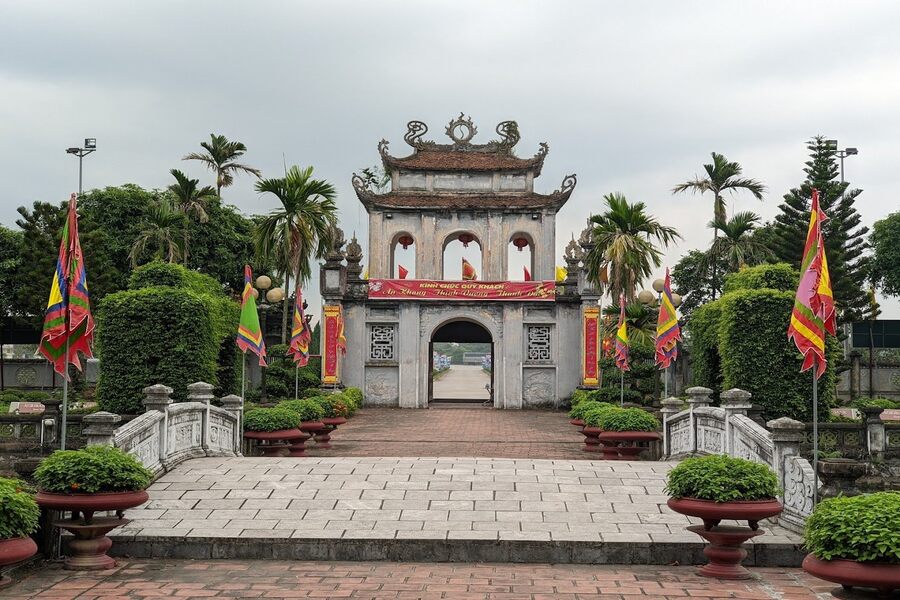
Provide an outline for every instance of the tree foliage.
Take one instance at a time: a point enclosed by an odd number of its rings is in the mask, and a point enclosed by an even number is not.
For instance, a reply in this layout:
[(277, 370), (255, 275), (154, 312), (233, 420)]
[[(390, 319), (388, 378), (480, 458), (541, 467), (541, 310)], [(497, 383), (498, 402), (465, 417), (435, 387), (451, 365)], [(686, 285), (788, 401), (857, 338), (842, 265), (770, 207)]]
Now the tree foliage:
[(185, 156), (182, 160), (195, 160), (202, 163), (216, 175), (216, 196), (221, 196), (221, 188), (232, 186), (235, 173), (244, 173), (260, 177), (260, 170), (237, 161), (246, 153), (247, 149), (243, 143), (229, 140), (225, 136), (211, 133), (209, 142), (201, 142), (201, 146), (205, 152), (199, 153), (191, 153)]
[(779, 208), (781, 212), (776, 217), (774, 250), (778, 260), (799, 267), (802, 257), (809, 221), (812, 189), (819, 189), (820, 207), (828, 217), (822, 228), (835, 301), (840, 321), (852, 321), (860, 318), (866, 304), (865, 280), (867, 276), (863, 254), (867, 247), (865, 236), (869, 229), (860, 225), (860, 217), (853, 204), (862, 190), (849, 188), (849, 183), (841, 183), (836, 148), (828, 143), (821, 135), (808, 142), (810, 157), (805, 166), (806, 180), (783, 197), (784, 201)]
[(876, 222), (869, 238), (873, 253), (869, 263), (871, 281), (887, 295), (900, 296), (900, 212), (895, 212)]
[[(713, 300), (713, 282), (712, 269), (707, 267), (710, 260), (708, 253), (698, 250), (691, 250), (678, 261), (672, 269), (671, 275), (674, 286), (674, 292), (679, 294), (682, 298), (682, 303), (678, 308), (685, 323), (689, 322), (697, 308)], [(718, 257), (715, 272), (721, 274), (728, 272), (727, 263), (723, 258)]]

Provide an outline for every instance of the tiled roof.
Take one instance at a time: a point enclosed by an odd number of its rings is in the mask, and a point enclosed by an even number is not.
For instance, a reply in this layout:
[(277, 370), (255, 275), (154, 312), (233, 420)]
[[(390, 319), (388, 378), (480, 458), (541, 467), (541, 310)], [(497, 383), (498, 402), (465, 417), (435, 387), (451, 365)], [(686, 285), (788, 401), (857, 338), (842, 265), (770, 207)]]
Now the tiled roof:
[(472, 151), (438, 150), (434, 151), (420, 150), (407, 157), (399, 158), (384, 154), (383, 159), (386, 170), (396, 169), (424, 171), (474, 171), (478, 172), (491, 171), (517, 171), (536, 170), (535, 175), (539, 175), (545, 154), (540, 153), (530, 158), (524, 159), (513, 156), (508, 153), (491, 153)]

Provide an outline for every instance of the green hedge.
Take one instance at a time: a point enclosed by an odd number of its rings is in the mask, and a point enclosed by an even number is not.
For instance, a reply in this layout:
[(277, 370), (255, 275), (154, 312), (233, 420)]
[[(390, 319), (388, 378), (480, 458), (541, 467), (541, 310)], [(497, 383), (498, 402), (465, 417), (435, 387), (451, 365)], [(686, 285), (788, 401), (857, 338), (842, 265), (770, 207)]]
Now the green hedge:
[(799, 272), (789, 264), (783, 263), (776, 263), (743, 268), (737, 272), (726, 275), (723, 293), (727, 294), (734, 291), (741, 290), (774, 289), (772, 290), (795, 292), (799, 279)]
[[(752, 401), (762, 407), (764, 420), (786, 416), (803, 421), (811, 420), (812, 375), (808, 372), (801, 373), (802, 358), (793, 342), (787, 338), (787, 330), (794, 301), (797, 274), (789, 265), (777, 264), (744, 269), (732, 275), (726, 288), (730, 290), (717, 300), (695, 309), (688, 327), (692, 352), (692, 383), (719, 391), (738, 387), (753, 394)], [(827, 342), (830, 366), (819, 382), (819, 413), (826, 415), (835, 398), (835, 383), (834, 366), (838, 358), (839, 349), (837, 340), (830, 335)], [(776, 286), (787, 290), (760, 286)]]
[(124, 414), (143, 413), (141, 390), (148, 385), (162, 383), (173, 388), (175, 400), (186, 400), (187, 384), (204, 381), (217, 386), (216, 394), (235, 393), (239, 374), (239, 356), (234, 341), (239, 314), (238, 305), (224, 294), (220, 285), (207, 276), (192, 272), (173, 264), (151, 263), (135, 270), (130, 283), (135, 288), (108, 295), (100, 304), (98, 311), (97, 346), (101, 359), (97, 395), (101, 409)]

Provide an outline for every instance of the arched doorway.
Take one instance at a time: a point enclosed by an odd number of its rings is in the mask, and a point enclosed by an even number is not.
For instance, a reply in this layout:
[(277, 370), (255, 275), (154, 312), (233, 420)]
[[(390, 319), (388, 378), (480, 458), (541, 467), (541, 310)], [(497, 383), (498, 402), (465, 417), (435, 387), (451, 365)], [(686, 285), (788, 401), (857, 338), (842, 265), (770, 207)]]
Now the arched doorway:
[(494, 371), (493, 341), (489, 331), (476, 322), (467, 320), (453, 320), (444, 324), (434, 331), (429, 346), (431, 365), (429, 381), (429, 404), (453, 404), (493, 406)]

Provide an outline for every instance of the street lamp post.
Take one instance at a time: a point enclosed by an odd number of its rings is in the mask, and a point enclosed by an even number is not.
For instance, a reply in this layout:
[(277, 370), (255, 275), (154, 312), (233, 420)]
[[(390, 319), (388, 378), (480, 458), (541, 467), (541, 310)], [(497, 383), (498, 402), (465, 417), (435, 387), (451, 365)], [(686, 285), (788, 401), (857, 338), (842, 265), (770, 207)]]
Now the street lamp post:
[(78, 156), (79, 160), (79, 172), (78, 195), (81, 196), (83, 192), (83, 158), (97, 150), (96, 143), (96, 138), (85, 138), (83, 147), (71, 147), (66, 149), (66, 153)]
[[(646, 289), (639, 294), (640, 301), (647, 306), (656, 307), (658, 312), (661, 302), (661, 297), (665, 287), (665, 280), (660, 278), (653, 281), (652, 288), (658, 294), (653, 305), (653, 293)], [(664, 383), (664, 397), (668, 397), (669, 370), (665, 368), (663, 377)], [(682, 300), (679, 294), (672, 293), (672, 303), (675, 308), (681, 305)]]
[[(265, 340), (267, 323), (267, 314), (272, 305), (276, 304), (284, 299), (285, 293), (282, 287), (271, 288), (272, 283), (271, 278), (265, 275), (260, 275), (255, 282), (255, 294), (260, 300), (258, 307), (260, 312), (260, 327), (263, 340)], [(266, 370), (264, 367), (261, 372), (260, 383), (260, 403), (263, 404), (267, 401), (266, 380)]]
[[(840, 160), (840, 175), (842, 187), (841, 192), (842, 199), (845, 192), (844, 186), (845, 182), (844, 169), (844, 159), (849, 156), (853, 156), (858, 155), (858, 148), (854, 147), (848, 147), (843, 149), (839, 149), (838, 144), (838, 140), (825, 140), (828, 147), (834, 150)], [(843, 326), (845, 336), (843, 343), (844, 357), (848, 358), (851, 351), (851, 333), (849, 324), (844, 323)]]

